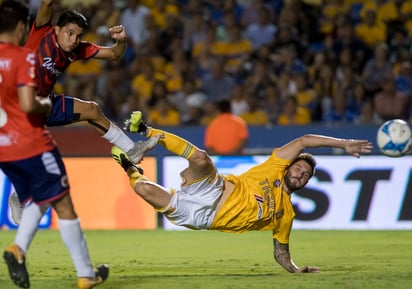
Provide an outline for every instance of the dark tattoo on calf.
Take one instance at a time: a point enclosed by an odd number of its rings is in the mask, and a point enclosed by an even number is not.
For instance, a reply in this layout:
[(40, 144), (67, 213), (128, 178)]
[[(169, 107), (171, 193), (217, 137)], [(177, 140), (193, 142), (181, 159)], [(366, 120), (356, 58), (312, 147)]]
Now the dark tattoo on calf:
[(97, 123), (92, 121), (88, 121), (89, 123), (99, 129), (105, 133), (108, 131), (106, 128), (101, 125)]

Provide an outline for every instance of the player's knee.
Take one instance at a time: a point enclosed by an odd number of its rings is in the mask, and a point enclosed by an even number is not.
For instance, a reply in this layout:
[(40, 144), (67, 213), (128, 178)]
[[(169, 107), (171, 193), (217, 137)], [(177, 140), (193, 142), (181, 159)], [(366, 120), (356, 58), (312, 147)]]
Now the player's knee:
[(152, 187), (152, 185), (146, 182), (135, 182), (134, 187), (134, 191), (140, 196), (144, 199), (146, 199), (147, 196), (150, 196)]
[(87, 120), (100, 120), (103, 116), (100, 106), (96, 102), (92, 101), (88, 101), (90, 102), (85, 102), (83, 105), (81, 114), (83, 114)]

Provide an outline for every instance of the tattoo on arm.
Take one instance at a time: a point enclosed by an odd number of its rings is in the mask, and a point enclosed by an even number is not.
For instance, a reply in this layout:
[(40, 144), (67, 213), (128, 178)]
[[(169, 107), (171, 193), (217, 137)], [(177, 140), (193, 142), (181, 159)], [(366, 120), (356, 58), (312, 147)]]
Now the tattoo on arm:
[(284, 244), (280, 243), (277, 239), (273, 239), (274, 249), (274, 257), (277, 262), (287, 271), (292, 273), (299, 272), (299, 268), (295, 265), (291, 257), (288, 244)]

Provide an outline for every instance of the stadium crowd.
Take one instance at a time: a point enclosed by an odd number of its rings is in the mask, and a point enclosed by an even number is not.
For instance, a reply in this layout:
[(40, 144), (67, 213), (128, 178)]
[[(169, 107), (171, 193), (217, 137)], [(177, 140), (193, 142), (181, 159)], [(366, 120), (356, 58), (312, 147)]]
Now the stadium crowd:
[[(107, 116), (116, 122), (122, 123), (134, 109), (142, 111), (153, 126), (206, 125), (218, 114), (217, 103), (223, 100), (230, 100), (232, 113), (243, 118), (248, 125), (281, 125), (323, 123), (379, 124), (388, 119), (399, 118), (412, 121), (412, 0), (270, 0), (102, 0), (56, 1), (55, 9), (59, 11), (69, 8), (79, 10), (87, 17), (90, 26), (83, 39), (103, 45), (111, 45), (108, 27), (119, 24), (125, 27), (128, 37), (128, 48), (122, 61), (116, 63), (96, 60), (74, 62), (56, 86), (56, 93), (62, 92), (99, 103)], [(38, 1), (30, 1), (34, 15)]]

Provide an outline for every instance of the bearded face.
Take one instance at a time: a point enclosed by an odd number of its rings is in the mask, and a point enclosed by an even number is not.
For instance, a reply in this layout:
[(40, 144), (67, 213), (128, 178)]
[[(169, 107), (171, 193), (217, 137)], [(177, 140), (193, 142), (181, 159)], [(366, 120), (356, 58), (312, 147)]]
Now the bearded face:
[(284, 180), (285, 186), (287, 187), (287, 191), (291, 193), (300, 189), (305, 186), (311, 177), (312, 175), (312, 168), (306, 161), (302, 160), (300, 160), (295, 163), (288, 168), (285, 173)]

